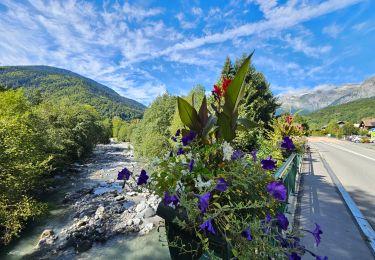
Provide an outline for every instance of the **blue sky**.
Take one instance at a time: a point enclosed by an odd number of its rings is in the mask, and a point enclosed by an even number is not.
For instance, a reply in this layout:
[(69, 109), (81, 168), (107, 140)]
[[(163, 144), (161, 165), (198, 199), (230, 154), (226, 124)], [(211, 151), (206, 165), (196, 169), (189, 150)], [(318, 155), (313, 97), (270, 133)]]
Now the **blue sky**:
[(107, 85), (126, 97), (148, 104), (158, 95), (166, 91), (176, 95), (186, 94), (195, 84), (203, 84), (209, 91), (218, 78), (226, 56), (234, 60), (243, 53), (255, 50), (253, 62), (256, 68), (264, 73), (275, 95), (288, 92), (298, 92), (318, 87), (348, 83), (358, 83), (375, 74), (375, 0), (291, 0), (287, 1), (261, 0), (233, 1), (163, 0), (116, 1), (34, 0), (27, 1), (10, 0), (0, 0), (0, 65), (48, 65), (68, 69)]

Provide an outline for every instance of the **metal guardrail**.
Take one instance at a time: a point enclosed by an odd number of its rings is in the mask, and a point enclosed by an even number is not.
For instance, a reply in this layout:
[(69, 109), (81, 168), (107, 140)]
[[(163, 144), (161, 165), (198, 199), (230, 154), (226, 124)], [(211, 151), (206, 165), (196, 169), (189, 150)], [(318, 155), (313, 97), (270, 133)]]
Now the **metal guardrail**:
[[(290, 195), (296, 193), (296, 185), (297, 187), (296, 179), (302, 159), (302, 155), (300, 154), (294, 153), (290, 155), (286, 161), (279, 169), (274, 175), (275, 180), (276, 179), (281, 180), (287, 189), (287, 197), (289, 198)], [(287, 208), (287, 204), (286, 203), (283, 207), (284, 212), (286, 212)]]

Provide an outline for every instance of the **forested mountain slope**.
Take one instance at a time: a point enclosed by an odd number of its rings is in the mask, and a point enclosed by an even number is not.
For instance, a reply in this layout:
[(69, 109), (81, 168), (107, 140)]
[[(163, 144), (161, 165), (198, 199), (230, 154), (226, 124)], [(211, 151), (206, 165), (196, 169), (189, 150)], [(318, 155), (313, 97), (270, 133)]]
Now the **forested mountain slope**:
[(307, 118), (310, 124), (314, 125), (317, 127), (321, 127), (327, 124), (332, 120), (339, 120), (352, 122), (357, 123), (363, 118), (371, 117), (375, 117), (375, 97), (362, 99), (339, 105), (327, 107), (315, 112), (306, 115), (306, 119)]
[(94, 106), (101, 115), (108, 117), (119, 116), (124, 119), (137, 118), (142, 117), (145, 106), (131, 99), (121, 96), (113, 90), (93, 80), (67, 70), (46, 66), (4, 66), (0, 68), (0, 85), (5, 86), (6, 89), (24, 87), (26, 94), (32, 102), (38, 102), (42, 100), (52, 101), (58, 99), (66, 98), (75, 103), (80, 104), (85, 103)]

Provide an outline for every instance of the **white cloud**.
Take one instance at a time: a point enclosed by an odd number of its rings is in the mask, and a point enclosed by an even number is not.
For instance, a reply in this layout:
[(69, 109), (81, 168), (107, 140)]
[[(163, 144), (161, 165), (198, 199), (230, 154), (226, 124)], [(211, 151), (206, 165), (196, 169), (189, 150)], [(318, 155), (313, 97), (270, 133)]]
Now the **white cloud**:
[(343, 28), (335, 24), (334, 24), (327, 26), (323, 28), (322, 32), (333, 38), (337, 38), (338, 35), (342, 32)]
[(185, 16), (182, 12), (181, 12), (177, 14), (176, 17), (179, 22), (181, 27), (184, 29), (191, 29), (196, 27), (197, 23), (197, 21), (188, 21)]
[(313, 47), (309, 46), (307, 42), (305, 41), (303, 37), (292, 37), (291, 34), (287, 34), (284, 38), (284, 40), (289, 46), (290, 47), (296, 51), (302, 52), (303, 53), (308, 56), (318, 58), (316, 57), (321, 57), (322, 54), (326, 54), (330, 51), (332, 47), (328, 45)]
[(192, 14), (196, 15), (197, 16), (201, 16), (203, 14), (203, 10), (201, 8), (197, 7), (193, 7), (191, 10)]

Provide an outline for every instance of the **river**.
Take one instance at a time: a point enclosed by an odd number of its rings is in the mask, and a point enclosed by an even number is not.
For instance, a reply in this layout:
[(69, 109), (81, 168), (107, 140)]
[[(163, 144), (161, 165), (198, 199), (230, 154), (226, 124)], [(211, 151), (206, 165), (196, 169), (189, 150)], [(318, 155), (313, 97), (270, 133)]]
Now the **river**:
[[(160, 228), (158, 233), (157, 228), (161, 222), (159, 218), (153, 214), (144, 215), (144, 212), (153, 212), (157, 201), (147, 202), (155, 197), (148, 195), (127, 193), (121, 190), (121, 184), (116, 181), (117, 172), (126, 166), (135, 172), (140, 171), (142, 164), (134, 158), (132, 148), (129, 143), (111, 143), (106, 145), (97, 145), (91, 156), (81, 163), (77, 163), (68, 168), (65, 172), (55, 177), (56, 181), (46, 199), (50, 205), (49, 214), (41, 220), (33, 222), (22, 232), (21, 236), (0, 252), (0, 258), (5, 260), (28, 259), (125, 259), (133, 260), (144, 259), (162, 260), (170, 259), (168, 248), (162, 245), (161, 241), (165, 240), (164, 229)], [(76, 228), (73, 233), (80, 229), (83, 224), (92, 229), (104, 228), (107, 233), (101, 237), (101, 242), (94, 240), (90, 246), (79, 253), (72, 247), (67, 247), (63, 250), (56, 250), (58, 243), (62, 244), (69, 234), (69, 230)], [(48, 246), (46, 251), (40, 250), (38, 242), (43, 231), (48, 229), (53, 230), (57, 240)], [(125, 227), (120, 216), (129, 221), (133, 217), (133, 226), (136, 225), (134, 219), (140, 218), (141, 222), (135, 231), (129, 231), (129, 224)], [(98, 208), (105, 205), (105, 217), (98, 220)], [(97, 203), (92, 213), (85, 203)], [(74, 199), (63, 202), (67, 194), (73, 195)], [(151, 208), (138, 211), (141, 203)], [(146, 230), (147, 223), (152, 228)], [(118, 228), (108, 228), (111, 224)], [(81, 198), (74, 198), (77, 193)], [(95, 221), (101, 221), (99, 226)], [(48, 251), (57, 251), (52, 254)], [(94, 227), (89, 227), (90, 222)], [(86, 219), (86, 223), (80, 224)]]

